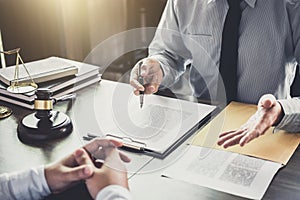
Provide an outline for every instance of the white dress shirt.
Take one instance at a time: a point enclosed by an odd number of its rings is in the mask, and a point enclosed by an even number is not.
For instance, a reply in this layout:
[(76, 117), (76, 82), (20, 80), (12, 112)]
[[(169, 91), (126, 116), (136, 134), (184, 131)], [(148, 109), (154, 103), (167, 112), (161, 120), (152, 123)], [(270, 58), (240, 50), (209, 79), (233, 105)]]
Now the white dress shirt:
[[(0, 174), (0, 200), (36, 200), (43, 199), (51, 193), (45, 178), (44, 171), (44, 166), (39, 166), (41, 167), (34, 168), (27, 170), (11, 173)], [(111, 185), (102, 189), (97, 195), (96, 200), (130, 200), (131, 196), (130, 192), (126, 188), (116, 185)]]
[[(279, 101), (282, 105), (285, 115), (278, 128), (296, 132), (300, 131), (300, 98), (291, 99), (290, 92), (290, 87), (295, 76), (296, 67), (300, 60), (300, 0), (245, 0), (241, 2), (242, 14), (239, 33), (239, 48), (237, 76), (238, 82), (237, 101), (248, 103), (257, 104), (260, 97), (264, 94), (273, 94)], [(169, 0), (164, 11), (154, 38), (149, 48), (149, 57), (153, 57), (159, 61), (164, 72), (163, 86), (171, 86), (185, 70), (186, 65), (191, 64), (190, 77), (190, 81), (194, 95), (199, 98), (215, 100), (217, 88), (220, 53), (223, 26), (228, 9), (227, 0)]]

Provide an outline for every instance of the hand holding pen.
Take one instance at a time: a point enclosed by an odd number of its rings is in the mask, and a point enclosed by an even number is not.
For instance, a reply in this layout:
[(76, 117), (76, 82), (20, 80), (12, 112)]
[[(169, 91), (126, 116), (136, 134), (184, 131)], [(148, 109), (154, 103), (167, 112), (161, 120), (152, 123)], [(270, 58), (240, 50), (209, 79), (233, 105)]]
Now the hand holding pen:
[(144, 94), (152, 94), (158, 91), (159, 86), (162, 81), (163, 77), (163, 72), (160, 65), (158, 61), (152, 58), (146, 58), (141, 61), (137, 62), (137, 63), (133, 68), (131, 72), (130, 79), (130, 83), (134, 88), (134, 94), (140, 96), (140, 100), (144, 99)]

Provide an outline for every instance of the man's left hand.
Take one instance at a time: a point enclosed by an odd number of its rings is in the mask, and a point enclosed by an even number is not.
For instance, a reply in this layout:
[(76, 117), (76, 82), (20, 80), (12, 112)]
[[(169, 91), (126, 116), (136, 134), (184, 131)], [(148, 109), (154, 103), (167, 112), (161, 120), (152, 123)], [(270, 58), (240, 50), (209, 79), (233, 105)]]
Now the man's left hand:
[(258, 104), (258, 108), (256, 113), (250, 117), (248, 121), (242, 126), (236, 130), (231, 130), (220, 134), (217, 144), (226, 148), (238, 144), (241, 146), (243, 146), (251, 141), (256, 138), (262, 135), (272, 126), (280, 122), (283, 116), (282, 108), (279, 102), (277, 102), (274, 96), (270, 94), (266, 94), (261, 97)]

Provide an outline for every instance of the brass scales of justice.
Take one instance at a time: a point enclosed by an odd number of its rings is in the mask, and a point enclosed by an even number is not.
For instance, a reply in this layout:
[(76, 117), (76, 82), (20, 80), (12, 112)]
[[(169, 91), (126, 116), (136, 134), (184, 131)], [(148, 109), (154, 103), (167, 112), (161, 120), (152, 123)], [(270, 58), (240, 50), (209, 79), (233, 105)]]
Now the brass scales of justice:
[[(32, 78), (21, 57), (19, 52), (21, 48), (17, 48), (12, 50), (6, 51), (1, 51), (0, 53), (5, 53), (3, 54), (9, 55), (16, 54), (16, 62), (14, 74), (14, 78), (11, 82), (9, 87), (7, 87), (7, 91), (8, 91), (12, 93), (26, 93), (34, 91), (39, 87), (37, 85)], [(19, 82), (19, 75), (20, 69), (19, 65), (20, 61), (24, 68), (30, 80), (31, 81), (25, 82)]]
[[(5, 51), (0, 51), (0, 53), (2, 53), (6, 55), (11, 55), (16, 54), (16, 62), (13, 81), (11, 81), (9, 86), (7, 87), (7, 91), (13, 93), (19, 93), (19, 94), (31, 92), (35, 91), (38, 87), (38, 86), (34, 81), (31, 76), (22, 59), (19, 52), (20, 52), (20, 48), (16, 48), (16, 49)], [(19, 82), (20, 62), (24, 68), (30, 80), (27, 82), (28, 81), (23, 82)], [(8, 107), (2, 106), (0, 106), (0, 119), (5, 118), (11, 115), (12, 111)]]

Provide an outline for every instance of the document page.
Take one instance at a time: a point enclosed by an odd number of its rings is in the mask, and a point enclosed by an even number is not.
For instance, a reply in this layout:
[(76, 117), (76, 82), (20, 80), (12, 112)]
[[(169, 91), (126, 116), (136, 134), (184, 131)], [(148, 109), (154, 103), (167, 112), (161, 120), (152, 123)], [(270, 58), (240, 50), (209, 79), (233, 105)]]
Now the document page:
[[(131, 86), (127, 84), (117, 83), (113, 83), (107, 84), (104, 80), (101, 83), (101, 90), (95, 94), (95, 112), (99, 112), (96, 116), (100, 129), (99, 134), (106, 135), (114, 135), (143, 143), (150, 149), (155, 152), (162, 153), (187, 133), (215, 109), (215, 106), (205, 105), (178, 99), (164, 97), (156, 95), (144, 95), (144, 104), (142, 108), (140, 108), (139, 96), (134, 95)], [(100, 114), (105, 112), (105, 115)]]
[(171, 178), (202, 186), (243, 197), (254, 199), (261, 199), (263, 196), (274, 176), (282, 166), (281, 164), (235, 153), (219, 150), (191, 145), (185, 154), (175, 163), (164, 171), (162, 175)]

